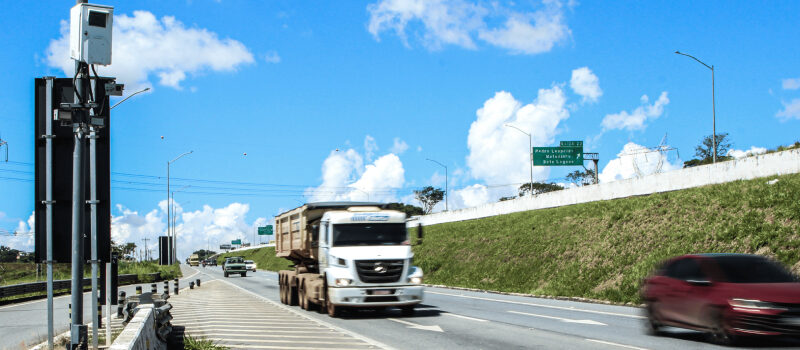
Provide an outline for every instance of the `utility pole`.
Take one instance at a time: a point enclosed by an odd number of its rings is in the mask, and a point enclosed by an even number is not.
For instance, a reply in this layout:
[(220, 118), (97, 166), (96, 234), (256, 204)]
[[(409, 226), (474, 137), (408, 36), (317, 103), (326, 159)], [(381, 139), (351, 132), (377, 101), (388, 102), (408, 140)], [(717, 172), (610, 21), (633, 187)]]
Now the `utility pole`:
[(149, 253), (148, 246), (147, 242), (151, 239), (147, 238), (143, 238), (142, 241), (144, 241), (145, 245), (145, 260), (148, 261), (149, 261)]
[(445, 171), (446, 178), (445, 189), (445, 211), (448, 211), (448, 173), (447, 166), (435, 160), (426, 158), (426, 160), (428, 160), (437, 164), (443, 167), (444, 167)]
[(716, 142), (715, 119), (715, 87), (714, 66), (705, 63), (693, 56), (676, 50), (675, 53), (681, 55), (689, 57), (700, 63), (707, 68), (711, 70), (712, 76), (712, 146), (713, 150), (712, 155), (712, 162), (715, 163), (716, 162), (717, 148)]
[(532, 175), (533, 165), (533, 159), (532, 138), (532, 134), (526, 132), (522, 130), (515, 126), (509, 124), (505, 124), (505, 126), (513, 128), (519, 131), (528, 136), (529, 136), (529, 146), (528, 151), (530, 155), (530, 181), (529, 194), (532, 198), (533, 194), (533, 179)]
[(171, 215), (170, 211), (172, 206), (171, 202), (172, 200), (170, 194), (170, 164), (187, 155), (193, 153), (193, 151), (189, 151), (180, 155), (172, 160), (167, 162), (167, 194), (168, 198), (167, 212), (168, 216), (167, 221), (167, 237), (171, 236), (170, 241), (170, 250), (169, 254), (170, 256), (169, 263), (174, 264), (177, 260), (176, 255), (177, 251), (175, 247), (176, 242), (174, 228), (172, 229), (172, 233), (170, 236), (170, 231)]

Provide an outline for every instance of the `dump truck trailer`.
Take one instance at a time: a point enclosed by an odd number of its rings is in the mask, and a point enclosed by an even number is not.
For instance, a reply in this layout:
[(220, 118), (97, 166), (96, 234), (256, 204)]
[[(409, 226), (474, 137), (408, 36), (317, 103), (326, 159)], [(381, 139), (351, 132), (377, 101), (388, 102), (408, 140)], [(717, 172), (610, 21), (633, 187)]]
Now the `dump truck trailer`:
[(422, 270), (413, 265), (413, 257), (404, 213), (385, 209), (386, 204), (363, 202), (322, 202), (307, 204), (275, 216), (276, 255), (292, 262), (294, 269), (279, 271), (280, 302), (290, 305), (298, 305), (304, 309), (318, 308), (336, 318), (344, 309), (398, 307), (404, 315), (413, 314), (415, 306), (423, 301)]

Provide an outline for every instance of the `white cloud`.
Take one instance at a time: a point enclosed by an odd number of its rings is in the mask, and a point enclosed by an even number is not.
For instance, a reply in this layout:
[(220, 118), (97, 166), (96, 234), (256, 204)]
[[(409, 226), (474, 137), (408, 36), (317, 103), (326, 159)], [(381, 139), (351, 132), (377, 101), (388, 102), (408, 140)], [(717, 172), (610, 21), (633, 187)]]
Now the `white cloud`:
[[(35, 211), (33, 211), (27, 220), (19, 220), (15, 229), (11, 232), (5, 232), (4, 230), (0, 230), (0, 245), (26, 252), (32, 252), (35, 247), (35, 236), (34, 232), (35, 228)], [(6, 214), (0, 211), (0, 219), (5, 218)]]
[(394, 154), (399, 155), (405, 152), (409, 147), (407, 143), (399, 138), (394, 138), (393, 145), (391, 149), (390, 148), (390, 152)]
[(659, 172), (663, 172), (682, 168), (682, 163), (679, 158), (673, 163), (669, 162), (667, 152), (652, 152), (646, 147), (630, 142), (625, 145), (620, 153), (603, 168), (599, 175), (600, 182), (608, 182), (631, 178), (639, 176), (645, 176)]
[(373, 136), (367, 135), (366, 134), (364, 142), (365, 156), (365, 157), (367, 161), (371, 161), (374, 154), (379, 148)]
[(800, 78), (788, 78), (782, 80), (782, 88), (786, 90), (795, 90), (800, 89)]
[(603, 93), (599, 85), (599, 78), (587, 67), (581, 67), (572, 71), (572, 76), (570, 82), (570, 86), (575, 93), (582, 96), (582, 102), (597, 102), (599, 98)]
[[(532, 103), (524, 105), (507, 92), (498, 92), (477, 111), (477, 120), (473, 122), (469, 130), (468, 141), (469, 154), (467, 158), (467, 164), (472, 177), (484, 181), (489, 184), (506, 184), (528, 182), (530, 177), (530, 153), (528, 136), (519, 131), (504, 125), (509, 124), (532, 134), (532, 146), (542, 146), (552, 144), (558, 131), (559, 123), (569, 117), (569, 112), (565, 107), (566, 98), (562, 90), (558, 85), (548, 89), (539, 89), (537, 99)], [(547, 167), (534, 167), (534, 178), (539, 179), (546, 178), (549, 172)]]
[[(507, 49), (513, 53), (536, 54), (549, 51), (557, 43), (567, 38), (570, 34), (570, 30), (563, 22), (563, 11), (560, 1), (546, 1), (543, 9), (531, 12), (518, 12), (506, 9), (496, 2), (489, 7), (460, 0), (381, 0), (366, 7), (371, 17), (367, 28), (377, 41), (382, 31), (393, 31), (407, 47), (409, 32), (420, 39), (424, 46), (432, 50), (440, 49), (444, 45), (454, 45), (470, 49), (476, 49), (475, 36), (492, 45)], [(489, 28), (486, 20), (489, 16), (505, 18), (502, 28)], [(420, 22), (421, 28), (415, 27), (414, 22)]]
[(570, 30), (563, 22), (563, 14), (560, 3), (556, 1), (547, 2), (545, 9), (531, 13), (513, 13), (506, 21), (503, 28), (487, 30), (482, 30), (478, 36), (485, 41), (496, 46), (508, 49), (513, 53), (522, 54), (538, 54), (550, 51), (555, 44), (564, 40), (570, 36)]
[(281, 62), (281, 58), (277, 52), (273, 51), (270, 51), (264, 55), (264, 58), (265, 62), (270, 63), (279, 63)]
[[(133, 16), (119, 15), (114, 16), (112, 66), (98, 66), (98, 74), (117, 77), (119, 82), (126, 84), (129, 91), (143, 87), (151, 86), (150, 75), (158, 76), (160, 85), (168, 86), (179, 89), (182, 81), (186, 79), (187, 74), (197, 74), (208, 70), (215, 71), (232, 71), (244, 64), (254, 62), (253, 54), (240, 42), (229, 38), (220, 39), (217, 34), (206, 29), (186, 26), (171, 16), (164, 16), (159, 20), (149, 11), (134, 11)], [(49, 66), (60, 68), (69, 76), (74, 75), (74, 62), (69, 57), (68, 49), (69, 27), (67, 21), (62, 21), (61, 37), (51, 41), (46, 52), (46, 61)]]
[(738, 150), (732, 149), (728, 150), (727, 155), (733, 157), (737, 159), (754, 155), (763, 154), (767, 152), (767, 148), (753, 146), (748, 150)]
[(783, 101), (784, 109), (780, 111), (775, 115), (779, 118), (784, 121), (794, 118), (795, 119), (800, 119), (800, 98), (797, 98), (788, 103), (784, 102)]
[[(235, 202), (221, 208), (214, 208), (205, 204), (201, 210), (185, 212), (179, 203), (175, 202), (177, 217), (177, 224), (176, 229), (178, 240), (178, 258), (183, 259), (198, 249), (205, 249), (209, 243), (211, 250), (217, 251), (220, 243), (229, 243), (232, 239), (242, 238), (246, 241), (252, 241), (255, 227), (264, 225), (269, 221), (263, 217), (256, 218), (252, 223), (248, 224), (245, 219), (250, 209), (249, 205)], [(144, 248), (143, 238), (149, 238), (148, 247), (155, 258), (158, 256), (158, 244), (157, 237), (166, 235), (166, 199), (158, 203), (159, 209), (154, 209), (142, 215), (121, 205), (117, 205), (117, 209), (122, 213), (118, 216), (112, 216), (112, 238), (116, 243), (131, 242), (137, 244), (137, 249)]]
[(634, 111), (630, 112), (624, 111), (614, 114), (610, 114), (605, 116), (602, 122), (603, 130), (624, 129), (629, 131), (646, 129), (646, 121), (656, 119), (663, 114), (664, 108), (669, 102), (666, 91), (665, 90), (653, 104), (648, 105), (649, 99), (647, 95), (642, 95), (641, 100), (642, 106), (637, 107)]
[[(402, 187), (405, 182), (403, 165), (398, 156), (392, 153), (387, 154), (380, 157), (370, 164), (364, 164), (364, 158), (355, 149), (349, 149), (345, 151), (332, 151), (322, 164), (322, 183), (319, 187), (307, 189), (306, 194), (309, 202), (340, 200), (367, 201), (397, 201), (396, 190)], [(373, 144), (375, 140), (368, 136)], [(373, 149), (368, 146), (364, 149)]]
[(485, 185), (477, 184), (473, 184), (473, 185), (454, 191), (457, 198), (457, 207), (472, 207), (487, 203), (490, 199), (489, 189)]

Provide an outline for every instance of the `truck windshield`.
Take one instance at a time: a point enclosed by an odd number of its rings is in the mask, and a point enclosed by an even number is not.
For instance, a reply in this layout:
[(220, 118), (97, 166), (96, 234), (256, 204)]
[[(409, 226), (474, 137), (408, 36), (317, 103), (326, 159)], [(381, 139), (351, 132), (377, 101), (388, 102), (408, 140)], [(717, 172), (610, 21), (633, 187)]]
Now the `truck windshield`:
[(332, 246), (349, 246), (372, 245), (398, 245), (407, 240), (406, 224), (402, 223), (385, 223), (383, 224), (343, 224), (333, 225), (332, 240)]

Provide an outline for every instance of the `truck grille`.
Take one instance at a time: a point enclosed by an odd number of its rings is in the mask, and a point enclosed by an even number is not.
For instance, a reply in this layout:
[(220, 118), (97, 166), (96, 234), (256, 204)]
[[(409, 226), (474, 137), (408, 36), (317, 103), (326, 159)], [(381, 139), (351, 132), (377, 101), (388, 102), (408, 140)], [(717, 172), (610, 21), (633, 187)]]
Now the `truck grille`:
[(360, 280), (365, 283), (389, 283), (398, 282), (401, 277), (404, 265), (404, 260), (359, 260), (355, 262), (356, 269)]

